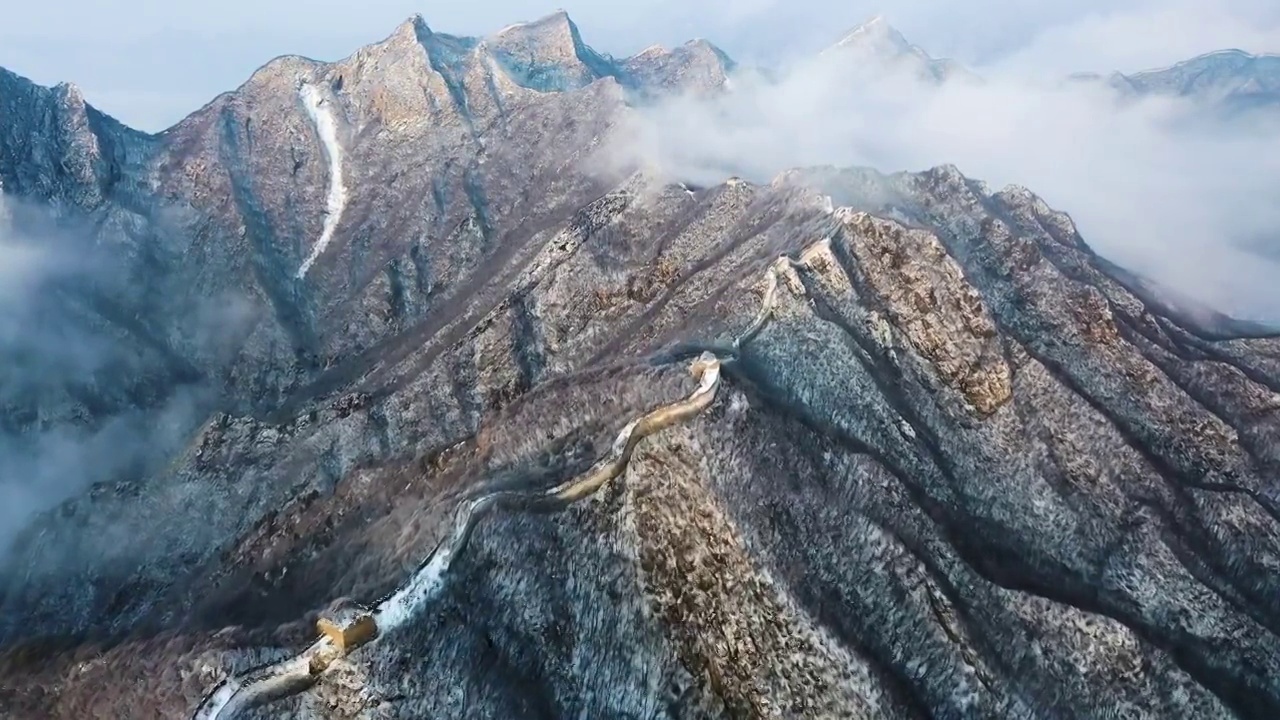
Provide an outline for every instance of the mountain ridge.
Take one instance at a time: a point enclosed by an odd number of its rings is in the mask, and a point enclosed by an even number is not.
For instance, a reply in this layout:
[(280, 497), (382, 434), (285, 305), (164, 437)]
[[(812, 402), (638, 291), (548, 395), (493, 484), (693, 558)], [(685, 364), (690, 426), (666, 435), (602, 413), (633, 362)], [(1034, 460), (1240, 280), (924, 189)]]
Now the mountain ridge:
[[(651, 86), (673, 89), (671, 78), (679, 75), (682, 68), (663, 72), (661, 66), (675, 60), (685, 60), (677, 65), (688, 65), (680, 51), (696, 48), (717, 66), (716, 72), (726, 76), (739, 65), (722, 50), (701, 37), (690, 40), (673, 50), (652, 46), (627, 57), (618, 58), (596, 51), (584, 42), (575, 21), (562, 9), (534, 19), (509, 25), (486, 36), (459, 36), (433, 31), (421, 13), (414, 13), (399, 24), (387, 37), (336, 60), (324, 61), (296, 54), (284, 54), (264, 62), (237, 88), (223, 92), (173, 125), (149, 135), (164, 135), (227, 95), (240, 91), (258, 75), (278, 64), (323, 67), (353, 62), (359, 55), (390, 45), (415, 40), (425, 49), (430, 38), (438, 37), (448, 52), (438, 47), (437, 57), (456, 63), (462, 55), (490, 46), (504, 34), (533, 34), (532, 40), (564, 45), (552, 54), (563, 56), (583, 54), (575, 60), (583, 66), (574, 71), (578, 83), (612, 77), (643, 94)], [(941, 83), (953, 78), (980, 82), (980, 77), (953, 59), (935, 58), (905, 38), (884, 14), (876, 14), (846, 32), (821, 54), (829, 54), (840, 49), (855, 50), (889, 64), (909, 62), (919, 78)], [(1276, 53), (1253, 53), (1225, 47), (1165, 66), (1127, 73), (1113, 71), (1107, 76), (1094, 72), (1073, 72), (1068, 79), (1107, 80), (1115, 89), (1127, 92), (1156, 92), (1152, 89), (1138, 86), (1160, 85), (1160, 78), (1183, 68), (1195, 67), (1217, 58), (1240, 58), (1251, 64), (1280, 58)], [(653, 63), (650, 57), (660, 48), (661, 63)], [(449, 63), (431, 66), (438, 73)], [(657, 72), (665, 76), (659, 79), (645, 77)], [(709, 84), (712, 88), (723, 84), (722, 78)]]
[[(263, 73), (270, 75), (280, 66), (287, 68), (334, 66), (353, 63), (363, 54), (385, 50), (385, 46), (393, 46), (415, 41), (425, 49), (429, 38), (438, 38), (438, 57), (451, 56), (448, 60), (452, 61), (484, 44), (489, 46), (503, 34), (526, 32), (532, 29), (535, 33), (547, 27), (553, 35), (559, 31), (568, 47), (586, 56), (578, 59), (588, 65), (595, 64), (593, 81), (604, 77), (658, 72), (655, 68), (646, 67), (645, 50), (622, 59), (598, 52), (584, 42), (576, 24), (563, 9), (529, 21), (512, 24), (486, 36), (461, 36), (433, 31), (422, 13), (414, 13), (400, 23), (383, 39), (364, 46), (341, 58), (327, 61), (292, 53), (281, 54), (264, 62), (251, 72), (239, 86), (217, 94), (206, 103), (169, 126), (153, 133), (135, 130), (139, 134), (154, 136), (166, 135), (227, 96), (241, 91)], [(704, 50), (727, 70), (736, 64), (725, 52), (703, 38), (694, 38), (682, 44), (678, 49), (693, 49)], [(0, 67), (0, 72), (36, 87), (44, 87), (13, 71)], [(642, 78), (627, 81), (641, 89), (647, 84)], [(670, 62), (670, 50), (664, 49), (662, 56)], [(619, 70), (628, 66), (632, 68), (624, 74)], [(75, 85), (64, 80), (60, 85)], [(432, 66), (438, 73), (441, 67)]]
[(1159, 94), (1193, 98), (1219, 106), (1231, 113), (1271, 109), (1280, 104), (1280, 54), (1253, 54), (1235, 49), (1226, 49), (1200, 55), (1163, 68), (1142, 71), (1126, 75), (1117, 73), (1111, 76), (1109, 83), (1123, 92), (1134, 94)]

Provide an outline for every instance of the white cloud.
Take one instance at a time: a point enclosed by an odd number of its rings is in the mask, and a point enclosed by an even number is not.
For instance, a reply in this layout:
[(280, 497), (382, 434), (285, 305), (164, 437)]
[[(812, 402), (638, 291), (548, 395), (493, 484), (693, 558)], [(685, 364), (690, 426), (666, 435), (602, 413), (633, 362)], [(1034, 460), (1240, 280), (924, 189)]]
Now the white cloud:
[(1101, 254), (1218, 307), (1242, 315), (1280, 320), (1280, 266), (1235, 248), (1235, 244), (1268, 239), (1280, 249), (1280, 208), (1274, 203), (1274, 188), (1280, 186), (1280, 123), (1226, 129), (1186, 122), (1186, 103), (1157, 98), (1121, 109), (1107, 90), (1101, 86), (1036, 83), (1001, 77), (981, 85), (953, 84), (935, 91), (901, 78), (859, 83), (848, 66), (813, 60), (792, 67), (778, 84), (740, 83), (732, 96), (714, 104), (681, 97), (641, 115), (628, 141), (618, 144), (625, 160), (641, 159), (702, 183), (735, 173), (762, 180), (797, 165), (867, 165), (886, 171), (917, 170), (949, 162), (997, 187), (1007, 184), (1025, 185), (1074, 217), (1087, 241)]
[(1100, 8), (1067, 22), (1045, 26), (1031, 36), (1025, 45), (990, 63), (1004, 73), (1064, 74), (1084, 70), (1103, 72), (1117, 70), (1128, 72), (1163, 66), (1217, 49), (1236, 48), (1257, 53), (1280, 51), (1280, 5), (1269, 0), (1232, 0), (1228, 2), (1206, 2), (1202, 0), (1160, 0), (1139, 4), (1121, 4)]
[[(128, 409), (108, 417), (97, 417), (78, 400), (78, 392), (91, 387), (110, 398), (112, 377), (139, 358), (139, 349), (105, 323), (93, 323), (61, 301), (70, 288), (121, 283), (121, 278), (109, 255), (94, 253), (85, 246), (84, 239), (48, 220), (38, 207), (0, 196), (0, 368), (0, 479), (0, 561), (32, 513), (44, 511), (96, 482), (136, 476), (177, 449), (208, 405), (208, 388), (188, 385), (175, 389), (160, 406)], [(213, 333), (230, 321), (225, 314), (202, 316), (199, 330)], [(210, 311), (224, 314), (236, 308), (223, 302)], [(11, 223), (7, 210), (19, 219)]]
[(35, 247), (17, 242), (5, 236), (4, 229), (0, 227), (0, 311), (5, 311), (9, 306), (22, 300), (38, 282), (41, 273), (44, 267), (43, 256)]

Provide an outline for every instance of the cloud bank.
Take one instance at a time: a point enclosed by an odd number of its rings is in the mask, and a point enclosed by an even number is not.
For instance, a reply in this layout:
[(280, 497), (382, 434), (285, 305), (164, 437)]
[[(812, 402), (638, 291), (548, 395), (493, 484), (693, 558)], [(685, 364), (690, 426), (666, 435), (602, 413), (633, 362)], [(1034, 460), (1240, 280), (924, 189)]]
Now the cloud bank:
[(204, 386), (150, 387), (148, 382), (165, 383), (163, 369), (125, 333), (105, 321), (93, 305), (93, 294), (78, 294), (90, 288), (108, 289), (121, 284), (123, 275), (109, 257), (94, 252), (80, 236), (53, 228), (34, 207), (18, 207), (15, 200), (0, 196), (0, 560), (34, 514), (47, 510), (95, 483), (137, 479), (173, 455), (208, 408), (211, 395)]
[(949, 162), (996, 187), (1012, 184), (1027, 186), (1056, 208), (1070, 212), (1090, 246), (1114, 261), (1239, 317), (1280, 321), (1280, 265), (1245, 247), (1280, 250), (1280, 152), (1280, 117), (1259, 117), (1227, 124), (1200, 118), (1190, 101), (1158, 97), (1124, 105), (1102, 84), (1072, 83), (986, 68), (985, 83), (953, 82), (937, 87), (916, 80), (909, 72), (892, 72), (870, 66), (864, 57), (828, 53), (792, 65), (774, 81), (739, 77), (729, 94), (712, 102), (680, 97), (643, 111), (618, 149), (621, 161), (646, 163), (698, 182), (715, 182), (732, 173), (765, 182), (787, 168), (812, 165), (869, 166), (882, 171), (919, 170)]

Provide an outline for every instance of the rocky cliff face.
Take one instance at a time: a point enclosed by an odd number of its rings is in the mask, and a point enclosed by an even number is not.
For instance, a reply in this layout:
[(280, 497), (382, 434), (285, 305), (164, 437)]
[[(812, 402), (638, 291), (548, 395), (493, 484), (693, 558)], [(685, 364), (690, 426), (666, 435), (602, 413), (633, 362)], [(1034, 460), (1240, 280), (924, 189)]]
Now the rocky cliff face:
[[(99, 320), (159, 395), (189, 384), (211, 389), (182, 444), (159, 466), (102, 482), (34, 521), (21, 535), (0, 574), (0, 709), (12, 717), (187, 717), (221, 681), (300, 652), (316, 638), (316, 614), (343, 596), (366, 605), (416, 579), (467, 494), (504, 488), (519, 498), (587, 472), (631, 420), (693, 392), (686, 364), (705, 350), (725, 359), (716, 401), (699, 414), (644, 438), (617, 479), (576, 504), (506, 501), (479, 518), (435, 590), (403, 623), (328, 665), (305, 689), (247, 709), (239, 717), (1273, 717), (1280, 712), (1280, 338), (1178, 301), (1094, 255), (1066, 216), (1020, 187), (995, 192), (951, 167), (890, 176), (862, 170), (801, 169), (762, 185), (737, 179), (699, 190), (598, 162), (637, 102), (672, 89), (721, 92), (731, 63), (702, 43), (615, 60), (588, 48), (566, 16), (557, 15), (476, 40), (443, 35), (412, 18), (385, 40), (332, 65), (282, 57), (165, 134), (138, 136), (68, 97), (4, 77), (18, 92), (0, 94), (0, 179), (60, 229), (77, 222), (97, 244), (120, 248), (120, 271), (151, 277), (104, 294), (126, 309)], [(43, 410), (71, 402), (52, 390), (28, 403)], [(116, 380), (93, 386), (92, 398), (119, 392)], [(234, 317), (211, 323), (209, 309), (230, 307)]]

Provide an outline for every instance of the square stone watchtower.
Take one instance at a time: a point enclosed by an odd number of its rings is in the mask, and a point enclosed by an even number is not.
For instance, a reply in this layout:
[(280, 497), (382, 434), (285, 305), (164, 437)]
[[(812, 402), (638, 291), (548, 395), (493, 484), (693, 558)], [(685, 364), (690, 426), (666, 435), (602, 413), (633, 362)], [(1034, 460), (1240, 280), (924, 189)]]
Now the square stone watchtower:
[(375, 620), (368, 609), (348, 598), (342, 598), (331, 604), (329, 608), (322, 612), (317, 622), (317, 627), (320, 632), (331, 639), (335, 645), (344, 655), (375, 638), (378, 631)]

